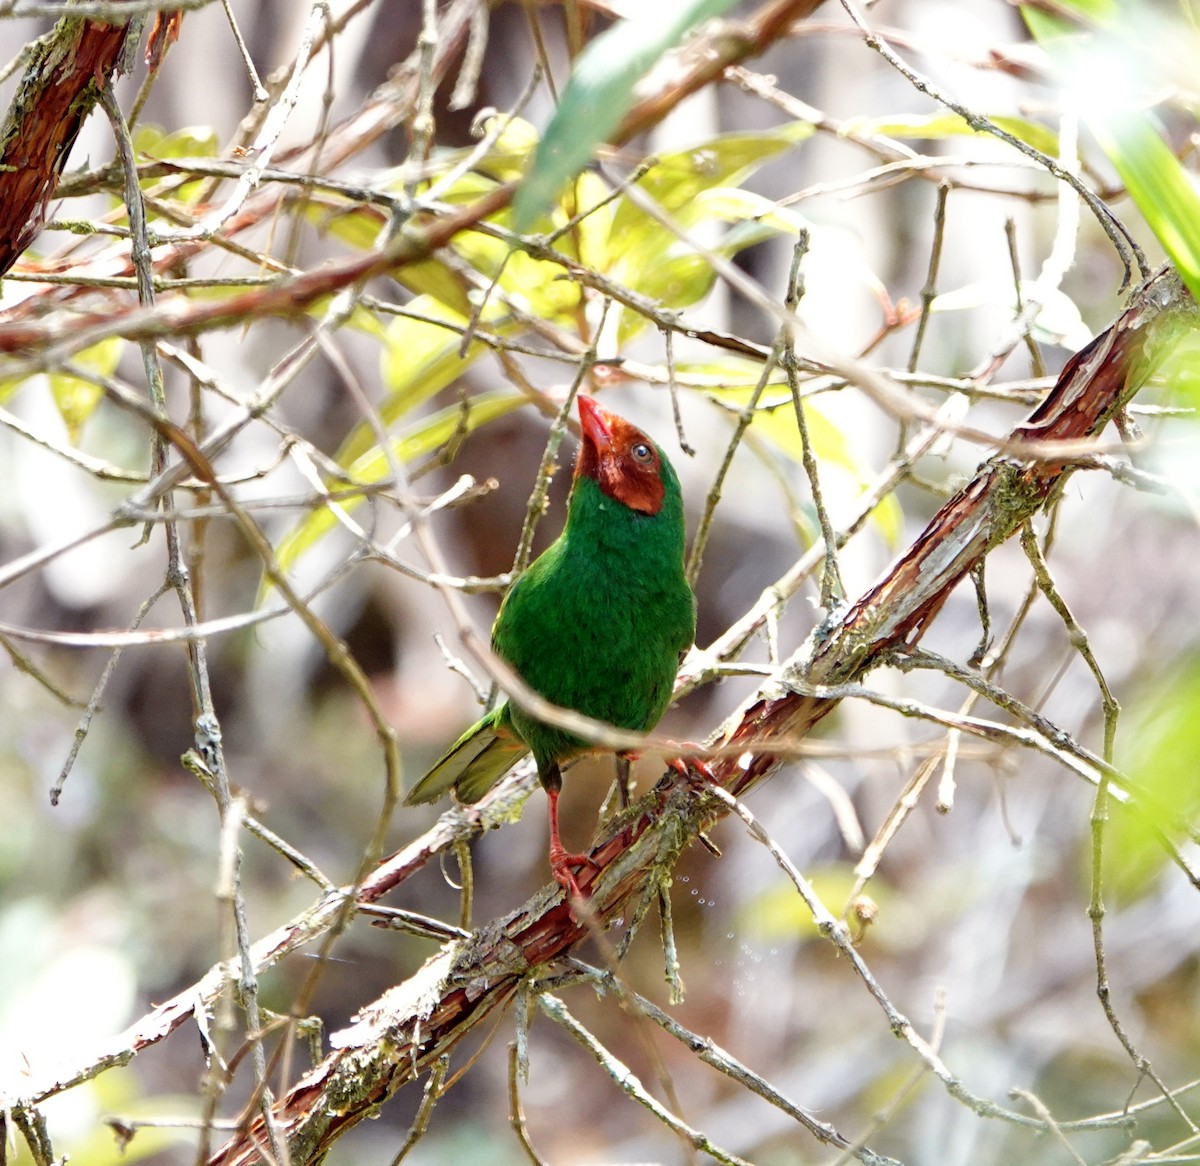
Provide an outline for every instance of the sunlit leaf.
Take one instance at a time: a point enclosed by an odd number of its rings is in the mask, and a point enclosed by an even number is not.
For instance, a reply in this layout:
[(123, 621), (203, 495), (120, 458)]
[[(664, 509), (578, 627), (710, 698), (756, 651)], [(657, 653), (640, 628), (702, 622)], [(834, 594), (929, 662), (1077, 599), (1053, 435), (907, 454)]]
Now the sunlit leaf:
[(566, 183), (590, 161), (597, 145), (607, 140), (634, 102), (634, 86), (666, 51), (675, 46), (692, 27), (731, 8), (736, 0), (664, 0), (645, 7), (637, 16), (617, 23), (591, 41), (576, 61), (556, 111), (537, 148), (533, 165), (515, 198), (515, 229), (524, 233), (549, 209)]
[(616, 202), (610, 199), (610, 188), (599, 176), (589, 170), (580, 174), (564, 196), (564, 210), (570, 212), (571, 216), (582, 215), (579, 223), (557, 243), (561, 250), (569, 241), (571, 253), (584, 265), (594, 270), (607, 271), (611, 263), (610, 240), (616, 209)]
[(1200, 661), (1193, 660), (1178, 673), (1157, 677), (1123, 716), (1118, 743), (1124, 754), (1117, 760), (1144, 795), (1140, 812), (1115, 804), (1109, 813), (1107, 878), (1116, 892), (1133, 897), (1145, 891), (1156, 874), (1172, 861), (1162, 845), (1160, 831), (1172, 832), (1164, 818), (1166, 813), (1184, 821), (1194, 821), (1200, 809), (1200, 785), (1195, 778), (1200, 769), (1200, 720), (1195, 713), (1200, 704)]
[[(847, 120), (842, 131), (843, 135), (856, 137), (875, 136), (903, 139), (936, 140), (957, 137), (989, 137), (986, 131), (976, 130), (957, 114), (945, 112), (926, 115), (898, 115), (874, 119), (862, 118)], [(988, 114), (988, 120), (1018, 139), (1052, 157), (1057, 157), (1059, 149), (1058, 135), (1047, 127), (1024, 118)]]
[[(624, 245), (621, 235), (614, 230), (613, 252), (624, 252), (624, 259), (614, 265), (614, 275), (628, 287), (665, 308), (680, 309), (698, 302), (710, 291), (716, 278), (712, 263), (670, 229), (646, 216), (639, 230), (643, 247), (636, 251)], [(747, 248), (783, 233), (796, 234), (807, 225), (803, 217), (759, 195), (729, 187), (700, 191), (688, 205), (675, 212), (675, 220), (681, 230), (691, 232), (709, 224), (732, 223), (732, 228), (710, 249), (728, 259)], [(620, 338), (623, 342), (645, 327), (647, 321), (635, 312), (627, 312), (622, 320)]]
[[(73, 444), (78, 442), (83, 427), (103, 398), (103, 389), (89, 381), (62, 372), (53, 372), (48, 377), (51, 393), (60, 414), (67, 428), (69, 440)], [(103, 376), (109, 376), (115, 371), (126, 341), (118, 337), (112, 337), (78, 353), (73, 358), (73, 363)]]
[[(381, 362), (381, 372), (386, 391), (378, 407), (379, 418), (387, 429), (407, 413), (453, 382), (487, 347), (474, 340), (463, 355), (460, 350), (468, 319), (428, 295), (414, 299), (405, 309), (408, 314), (396, 317), (387, 327)], [(348, 466), (376, 443), (374, 427), (364, 421), (353, 430), (336, 454), (338, 465)], [(484, 321), (495, 321), (501, 310), (497, 308), (484, 314)]]
[(1191, 178), (1169, 147), (1149, 115), (1139, 111), (1129, 110), (1089, 118), (1089, 124), (1149, 226), (1170, 258), (1194, 297), (1200, 298), (1200, 199)]
[(509, 255), (498, 284), (518, 305), (522, 305), (528, 313), (546, 321), (568, 323), (582, 306), (582, 288), (576, 281), (564, 277), (563, 267), (558, 263), (536, 259), (518, 250)]
[[(433, 453), (453, 438), (471, 432), (520, 406), (527, 400), (523, 395), (509, 391), (497, 391), (467, 398), (463, 404), (447, 407), (391, 440), (387, 451), (378, 446), (366, 451), (346, 466), (346, 475), (357, 485), (372, 485), (386, 480), (391, 476), (393, 458), (403, 464)], [(277, 561), (284, 571), (290, 570), (302, 555), (340, 523), (331, 507), (325, 506), (308, 515), (282, 539), (276, 552)], [(337, 503), (347, 515), (361, 504), (362, 498), (351, 498)]]
[[(214, 127), (206, 126), (187, 127), (168, 133), (155, 126), (139, 125), (132, 134), (135, 153), (140, 157), (158, 161), (172, 161), (191, 158), (202, 159), (216, 157), (220, 149), (220, 141)], [(194, 202), (204, 183), (211, 181), (205, 177), (182, 183), (170, 196), (183, 203)], [(141, 185), (151, 187), (163, 179), (148, 179)]]
[[(724, 135), (687, 150), (662, 156), (636, 186), (666, 213), (685, 211), (703, 192), (719, 187), (736, 188), (764, 163), (795, 146), (812, 134), (812, 126), (802, 122), (792, 122), (761, 133)], [(615, 260), (625, 256), (630, 267), (635, 266), (639, 258), (655, 252), (657, 239), (666, 230), (631, 198), (624, 197), (618, 202), (612, 225), (612, 255)]]
[[(514, 117), (507, 121), (495, 143), (475, 165), (476, 169), (502, 183), (522, 177), (529, 167), (539, 140), (536, 128), (524, 118)], [(487, 133), (493, 123), (490, 118), (481, 128)]]

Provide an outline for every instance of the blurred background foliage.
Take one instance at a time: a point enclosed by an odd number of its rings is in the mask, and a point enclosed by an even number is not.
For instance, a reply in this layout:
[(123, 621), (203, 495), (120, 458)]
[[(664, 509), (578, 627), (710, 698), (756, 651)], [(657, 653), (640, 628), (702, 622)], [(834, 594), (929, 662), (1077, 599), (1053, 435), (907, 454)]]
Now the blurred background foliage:
[[(304, 319), (247, 318), (243, 326), (163, 342), (171, 415), (211, 433), (270, 383), (281, 391), (221, 455), (217, 467), (268, 535), (287, 577), (350, 649), (397, 734), (406, 775), (416, 777), (477, 713), (475, 694), (436, 644), (457, 634), (410, 529), (404, 498), (433, 503), (426, 527), (482, 630), (490, 625), (518, 545), (552, 425), (575, 379), (662, 442), (683, 477), (692, 531), (708, 531), (698, 582), (701, 648), (734, 623), (821, 535), (784, 370), (762, 375), (795, 246), (802, 246), (800, 318), (826, 351), (861, 359), (972, 427), (1003, 436), (1122, 302), (1123, 262), (1097, 218), (1020, 143), (1054, 160), (1115, 214), (1156, 264), (1169, 257), (1195, 292), (1200, 276), (1195, 187), (1197, 8), (1191, 3), (879, 0), (865, 19), (912, 75), (866, 45), (847, 8), (826, 3), (756, 59), (682, 101), (660, 123), (613, 148), (590, 113), (637, 84), (696, 17), (748, 18), (754, 4), (679, 5), (693, 19), (613, 26), (608, 4), (481, 4), (488, 35), (473, 95), (451, 101), (457, 66), (433, 96), (430, 125), (398, 124), (307, 186), (267, 174), (261, 188), (287, 190), (269, 213), (229, 231), (237, 249), (203, 246), (167, 274), (181, 311), (380, 244), (412, 207), (461, 206), (535, 168), (534, 192), (427, 260), (366, 284), (318, 358), (288, 366), (299, 345), (343, 306), (326, 298)], [(1093, 788), (1034, 752), (977, 743), (858, 700), (822, 724), (817, 753), (788, 766), (752, 798), (754, 811), (836, 914), (874, 910), (859, 947), (881, 984), (973, 1093), (1064, 1126), (1056, 1135), (978, 1115), (922, 1071), (760, 847), (730, 822), (714, 832), (724, 857), (688, 852), (671, 889), (686, 1000), (673, 1011), (825, 1120), (908, 1164), (1197, 1161), (1193, 1083), (1200, 1075), (1200, 899), (1162, 844), (1161, 823), (1108, 807), (1105, 956), (1115, 1014), (1179, 1105), (1173, 1110), (1120, 1044), (1098, 1002), (1090, 922)], [(111, 515), (147, 478), (150, 437), (95, 381), (110, 376), (146, 392), (137, 344), (115, 335), (29, 375), (0, 376), (0, 644), (0, 1099), (68, 1066), (230, 953), (216, 886), (221, 840), (214, 800), (178, 760), (194, 741), (192, 684), (180, 644), (125, 647), (55, 806), (50, 800), (112, 647), (87, 635), (126, 627), (164, 579), (163, 529), (105, 528)], [(1043, 526), (1052, 573), (1122, 706), (1115, 762), (1183, 819), (1196, 822), (1200, 725), (1195, 337), (1182, 336), (1130, 411), (1141, 435), (1122, 453), (1111, 433), (1105, 451), (1140, 470), (1137, 489), (1102, 471), (1075, 475)], [(384, 760), (362, 705), (295, 615), (208, 637), (213, 696), (233, 778), (256, 815), (337, 883), (354, 879), (380, 816)], [(255, 136), (252, 88), (219, 5), (190, 10), (133, 129), (153, 231), (196, 222), (230, 192), (215, 170)], [(44, 1105), (55, 1148), (76, 1163), (195, 1161), (205, 1061), (195, 1031), (185, 1031)], [(77, 224), (125, 225), (109, 123), (96, 114), (85, 124), (49, 224), (4, 282), (0, 322), (128, 310), (136, 291), (110, 281), (129, 242)], [(542, 1016), (522, 1097), (531, 1138), (547, 1162), (697, 1161)], [(781, 1165), (841, 1161), (769, 1106), (632, 1022), (613, 1001), (575, 990), (571, 1008), (686, 1118), (747, 1161)], [(989, 556), (986, 585), (995, 645), (1021, 622), (990, 678), (1097, 752), (1103, 747), (1102, 703), (1090, 671), (1012, 544)], [(335, 3), (280, 144), (322, 143), (418, 47), (423, 5)], [(808, 365), (802, 375), (809, 434), (834, 529), (844, 530), (909, 430), (840, 377)], [(455, 1059), (479, 1058), (439, 1106), (411, 1161), (527, 1161), (508, 1124), (508, 1017)], [(948, 433), (875, 506), (840, 558), (848, 599), (862, 592), (990, 450)], [(250, 616), (281, 606), (252, 549), (195, 488), (176, 492), (202, 619)], [(331, 1030), (422, 963), (434, 945), (355, 921), (339, 939), (305, 1007)], [(675, 737), (701, 740), (717, 728), (820, 619), (813, 577), (722, 681), (689, 695), (663, 725)], [(476, 921), (512, 909), (546, 881), (543, 811), (535, 798), (524, 817), (475, 847)], [(252, 938), (305, 910), (315, 893), (275, 851), (245, 837), (242, 877)], [(265, 78), (294, 58), (308, 14), (297, 4), (232, 2), (252, 60)], [(411, 1088), (337, 1146), (331, 1163), (390, 1162), (420, 1102)], [(981, 640), (976, 596), (960, 587), (926, 644), (964, 663)], [(599, 758), (572, 774), (564, 801), (569, 838), (589, 836), (612, 768)], [(935, 674), (880, 672), (869, 683), (885, 693), (957, 710), (966, 694)], [(457, 921), (453, 870), (430, 869), (404, 885), (396, 905)], [(660, 940), (647, 926), (622, 968), (636, 990), (665, 1003)], [(289, 1012), (315, 961), (291, 958), (262, 977), (264, 1005)], [(574, 442), (565, 440), (533, 549), (558, 531)], [(16, 11), (0, 22), (10, 56), (51, 22)], [(862, 851), (908, 797), (912, 808), (865, 876)], [(417, 837), (438, 808), (396, 813), (388, 846)], [(584, 143), (580, 173), (541, 140)], [(218, 1109), (230, 1121), (248, 1093), (241, 1073)], [(144, 626), (179, 626), (169, 598), (158, 600)], [(1011, 137), (984, 132), (934, 97), (939, 93)], [(144, 77), (140, 68), (117, 88), (126, 111)], [(1134, 1105), (1137, 1123), (1091, 1122)], [(78, 541), (25, 569), (21, 557)], [(566, 79), (588, 40), (588, 68)]]

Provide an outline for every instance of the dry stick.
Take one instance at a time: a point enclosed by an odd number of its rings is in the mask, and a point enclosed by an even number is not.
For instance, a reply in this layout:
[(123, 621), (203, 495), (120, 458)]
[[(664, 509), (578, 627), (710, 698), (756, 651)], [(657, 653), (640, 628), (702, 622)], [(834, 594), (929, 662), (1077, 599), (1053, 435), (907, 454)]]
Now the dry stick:
[[(1021, 269), (1018, 251), (1015, 219), (1011, 215), (1006, 217), (1004, 227), (1011, 268), (1017, 321), (1027, 321), (1020, 331), (1029, 355), (1031, 373), (1035, 376), (1045, 375), (1045, 367), (1040, 348), (1033, 334), (1032, 327), (1043, 305), (1035, 300), (1027, 303), (1022, 288)], [(982, 372), (999, 366), (1000, 354), (994, 355), (980, 367)], [(1003, 345), (1000, 351), (1006, 355), (1011, 346)]]
[(428, 1078), (419, 1108), (404, 1142), (392, 1160), (391, 1166), (398, 1166), (427, 1131), (430, 1119), (449, 1069), (449, 1057), (443, 1057), (433, 1067)]
[(26, 654), (19, 649), (13, 641), (13, 637), (0, 633), (0, 647), (6, 652), (15, 671), (30, 677), (33, 681), (45, 689), (61, 703), (69, 708), (78, 708), (85, 707), (82, 701), (70, 695), (44, 671)]
[(246, 201), (261, 181), (262, 171), (268, 165), (288, 119), (299, 100), (302, 79), (327, 10), (325, 0), (312, 1), (293, 64), (291, 77), (276, 103), (267, 109), (259, 135), (246, 151), (252, 161), (239, 177), (234, 190), (222, 205), (211, 212), (199, 223), (174, 235), (171, 241), (186, 241), (206, 238), (215, 233), (241, 211)]
[[(850, 1142), (832, 1126), (819, 1120), (787, 1099), (765, 1078), (754, 1072), (711, 1039), (692, 1032), (650, 1000), (635, 992), (606, 972), (572, 958), (568, 963), (582, 972), (586, 982), (592, 982), (605, 992), (611, 991), (619, 993), (621, 999), (684, 1045), (702, 1061), (765, 1100), (802, 1125), (820, 1141), (845, 1149), (852, 1149)], [(864, 1163), (878, 1165), (891, 1160), (884, 1159), (860, 1146), (856, 1154)]]
[(579, 358), (575, 375), (548, 435), (533, 487), (527, 502), (526, 513), (520, 534), (512, 568), (513, 577), (518, 576), (528, 565), (537, 524), (545, 512), (546, 496), (554, 472), (555, 460), (577, 396), (597, 360), (597, 348), (612, 301), (604, 299), (600, 320), (591, 343)]
[(466, 49), (455, 86), (447, 106), (452, 112), (468, 108), (474, 103), (479, 80), (486, 54), (490, 22), (490, 9), (486, 3), (478, 3), (472, 12)]
[(723, 457), (705, 501), (705, 506), (694, 537), (685, 572), (689, 583), (694, 585), (699, 573), (705, 549), (725, 479), (731, 467), (734, 455), (753, 419), (757, 403), (766, 387), (775, 366), (792, 343), (790, 333), (785, 325), (779, 329), (776, 340), (757, 381), (746, 402), (737, 412), (737, 422), (727, 444)]
[[(857, 1139), (855, 1145), (842, 1152), (829, 1166), (843, 1166), (863, 1145), (868, 1137), (872, 1137), (890, 1123), (894, 1116), (916, 1089), (928, 1073), (926, 1066), (918, 1065), (907, 1079), (901, 1084), (885, 1108), (874, 1114), (866, 1132)], [(933, 1005), (933, 1028), (929, 1043), (935, 1053), (939, 1051), (944, 1036), (946, 1015), (946, 995), (944, 989), (935, 990)]]
[(407, 173), (403, 185), (407, 199), (411, 202), (415, 199), (420, 180), (419, 169), (423, 166), (435, 134), (435, 118), (433, 108), (433, 95), (436, 82), (433, 69), (438, 41), (436, 0), (422, 0), (422, 22), (417, 42), (419, 84), (416, 110), (409, 127), (410, 147), (403, 169)]
[[(1109, 774), (1101, 772), (1090, 817), (1092, 837), (1090, 893), (1088, 915), (1091, 920), (1097, 977), (1097, 995), (1112, 1030), (1138, 1072), (1138, 1084), (1143, 1076), (1152, 1080), (1171, 1107), (1192, 1132), (1197, 1132), (1197, 1126), (1175, 1098), (1149, 1060), (1136, 1047), (1117, 1014), (1112, 1002), (1106, 964), (1102, 925), (1105, 912), (1103, 897), (1103, 857), (1104, 827), (1108, 820)], [(1120, 706), (1112, 693), (1091, 649), (1085, 632), (1056, 588), (1031, 523), (1027, 522), (1021, 530), (1021, 544), (1033, 568), (1037, 585), (1065, 625), (1071, 645), (1080, 653), (1096, 681), (1102, 704), (1104, 719), (1104, 760), (1111, 765)]]
[[(821, 532), (824, 558), (820, 589), (821, 606), (828, 614), (845, 593), (837, 558), (837, 537), (824, 502), (817, 463), (810, 438), (800, 389), (798, 363), (793, 343), (788, 343), (782, 354), (781, 362), (786, 373), (802, 449), (802, 463), (809, 485)], [(809, 242), (808, 230), (803, 229), (794, 247), (792, 262), (788, 277), (785, 308), (795, 316), (804, 290), (801, 264)]]
[[(934, 227), (925, 282), (920, 293), (921, 307), (914, 335), (913, 344), (906, 367), (909, 373), (916, 373), (934, 299), (937, 295), (937, 283), (945, 234), (946, 206), (951, 186), (945, 179), (938, 182), (933, 222)], [(903, 435), (899, 444), (903, 445)]]
[(1026, 1101), (1042, 1120), (1068, 1154), (1073, 1162), (1080, 1166), (1088, 1166), (1088, 1164), (1069, 1142), (1061, 1126), (1053, 1117), (1046, 1105), (1034, 1094), (1026, 1090), (1014, 1088), (1011, 1092), (1013, 1096)]
[[(954, 770), (963, 729), (952, 727), (947, 732), (945, 744), (938, 753), (925, 761), (908, 781), (855, 866), (856, 881), (846, 901), (851, 902), (863, 891), (876, 872), (884, 851), (916, 806), (923, 791), (940, 763), (944, 772), (938, 784), (935, 807), (939, 813), (949, 813), (953, 807), (954, 789)], [(959, 719), (966, 718), (979, 698), (991, 699), (993, 704), (1010, 712), (1019, 720), (1040, 730), (1047, 739), (1054, 739), (1053, 727), (1015, 698), (992, 686), (975, 669), (962, 669), (951, 662), (923, 651), (905, 661), (892, 661), (899, 667), (928, 662), (971, 688), (956, 714)], [(985, 660), (987, 677), (993, 675), (1006, 658), (1029, 611), (1038, 587), (1035, 581), (1012, 619), (996, 652)]]
[(527, 1075), (523, 1069), (521, 1055), (517, 1042), (512, 1042), (509, 1047), (508, 1094), (509, 1098), (509, 1120), (519, 1144), (533, 1166), (545, 1166), (544, 1161), (537, 1152), (530, 1139), (520, 1095), (520, 1078)]
[(575, 1018), (557, 997), (549, 993), (541, 993), (538, 998), (539, 1005), (548, 1016), (561, 1026), (590, 1053), (608, 1076), (631, 1098), (640, 1104), (692, 1148), (708, 1155), (726, 1166), (751, 1166), (747, 1161), (715, 1144), (704, 1133), (689, 1126), (652, 1097), (630, 1069), (610, 1052)]
[[(56, 779), (48, 792), (51, 806), (57, 806), (67, 780), (90, 729), (91, 723), (100, 705), (109, 682), (124, 650), (121, 645), (113, 650), (95, 686), (76, 728), (71, 747)], [(144, 600), (129, 625), (129, 631), (136, 631), (155, 604), (170, 588), (170, 582), (164, 581), (151, 596)]]
[[(256, 971), (250, 956), (250, 933), (240, 876), (241, 852), (236, 836), (244, 813), (233, 801), (221, 743), (221, 732), (212, 697), (205, 639), (193, 639), (188, 645), (196, 720), (196, 740), (214, 778), (210, 789), (215, 793), (220, 817), (224, 876), (219, 881), (218, 897), (228, 909), (220, 917), (229, 924), (226, 947), (236, 950), (239, 962), (236, 993), (250, 1034), (256, 1088), (261, 1094), (261, 1110), (276, 1158), (282, 1162), (286, 1156), (273, 1118), (273, 1096), (266, 1084), (266, 1056), (259, 1035), (262, 1029)], [(113, 128), (118, 153), (125, 172), (125, 200), (130, 222), (131, 255), (138, 278), (139, 302), (146, 308), (154, 305), (153, 277), (144, 206), (130, 134), (109, 82), (101, 86), (101, 102)], [(165, 523), (168, 560), (166, 583), (177, 592), (185, 625), (195, 626), (199, 617), (177, 523)], [(153, 407), (163, 416), (167, 413), (159, 355), (152, 341), (143, 340), (141, 347)], [(225, 1083), (210, 1061), (205, 1100), (206, 1117), (212, 1115)], [(165, 440), (161, 430), (154, 430), (154, 469), (159, 472), (165, 467)], [(211, 1126), (207, 1120), (202, 1128), (198, 1152), (202, 1162), (210, 1144)], [(232, 1028), (232, 997), (224, 996), (229, 1011), (222, 1010)]]
[[(315, 884), (323, 894), (336, 890), (335, 884), (309, 859), (252, 815), (243, 812), (242, 821), (247, 831), (257, 837), (283, 857), (301, 873)], [(202, 782), (216, 796), (213, 774), (204, 758), (194, 750), (190, 750), (181, 757), (182, 765)]]

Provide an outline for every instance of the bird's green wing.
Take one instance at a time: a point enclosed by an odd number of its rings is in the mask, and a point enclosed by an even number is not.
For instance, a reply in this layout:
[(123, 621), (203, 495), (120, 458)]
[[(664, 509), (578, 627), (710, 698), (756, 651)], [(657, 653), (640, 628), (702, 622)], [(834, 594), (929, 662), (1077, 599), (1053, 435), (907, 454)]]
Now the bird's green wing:
[(427, 803), (437, 800), (453, 787), (460, 801), (470, 803), (477, 801), (529, 750), (510, 725), (506, 705), (501, 705), (468, 729), (430, 770), (406, 795), (405, 804)]

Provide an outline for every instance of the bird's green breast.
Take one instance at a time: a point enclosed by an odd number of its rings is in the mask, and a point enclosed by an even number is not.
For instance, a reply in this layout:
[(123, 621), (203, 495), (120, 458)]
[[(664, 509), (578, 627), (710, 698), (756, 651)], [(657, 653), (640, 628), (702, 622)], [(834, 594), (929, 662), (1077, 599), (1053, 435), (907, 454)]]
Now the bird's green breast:
[[(520, 577), (507, 596), (493, 630), (493, 649), (536, 691), (554, 703), (628, 730), (643, 731), (654, 727), (669, 703), (680, 656), (693, 642), (696, 618), (695, 599), (683, 573), (684, 519), (678, 484), (668, 467), (667, 498), (655, 516), (636, 512), (603, 494), (594, 479), (578, 478), (573, 488), (567, 524), (560, 538)], [(540, 765), (580, 752), (585, 742), (534, 720), (514, 706), (510, 710), (512, 724), (531, 749)]]

